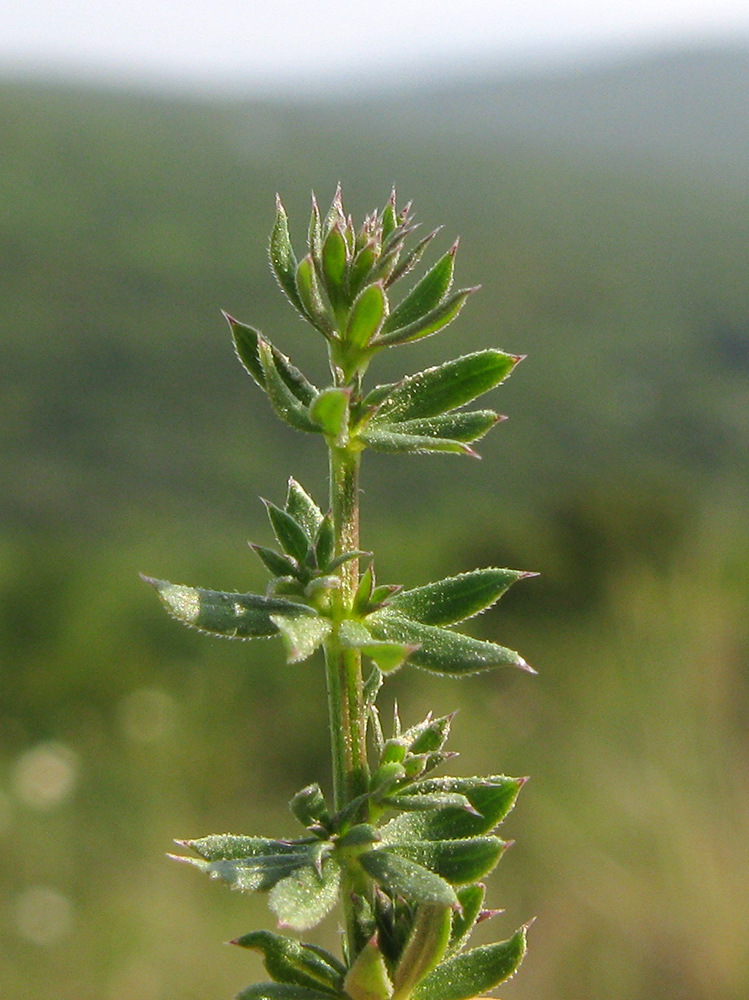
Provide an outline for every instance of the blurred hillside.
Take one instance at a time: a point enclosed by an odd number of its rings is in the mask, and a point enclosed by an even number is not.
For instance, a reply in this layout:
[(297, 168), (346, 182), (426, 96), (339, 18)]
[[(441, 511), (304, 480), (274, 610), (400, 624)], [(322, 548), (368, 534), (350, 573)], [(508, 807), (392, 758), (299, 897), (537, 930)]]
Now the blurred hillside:
[[(215, 945), (270, 918), (252, 902), (220, 892), (161, 860), (172, 838), (222, 830), (285, 834), (284, 799), (328, 769), (320, 677), (308, 666), (280, 669), (272, 642), (257, 653), (183, 632), (163, 617), (136, 572), (225, 589), (263, 588), (244, 541), (269, 541), (257, 495), (279, 500), (290, 472), (321, 499), (326, 492), (322, 448), (278, 425), (232, 355), (220, 308), (260, 327), (313, 378), (322, 378), (321, 348), (276, 290), (265, 259), (276, 189), (284, 198), (298, 246), (306, 233), (311, 188), (326, 202), (339, 179), (355, 218), (385, 202), (393, 182), (427, 229), (443, 222), (442, 249), (461, 234), (457, 281), (484, 287), (441, 336), (396, 352), (371, 373), (381, 382), (489, 344), (529, 356), (493, 404), (512, 418), (482, 444), (483, 460), (366, 456), (363, 543), (377, 552), (379, 578), (408, 584), (492, 562), (543, 571), (481, 621), (482, 633), (523, 650), (542, 677), (480, 676), (460, 686), (410, 671), (392, 682), (406, 715), (464, 707), (454, 730), (463, 773), (500, 770), (535, 775), (507, 832), (519, 842), (495, 876), (494, 901), (508, 908), (507, 926), (539, 913), (527, 969), (502, 995), (519, 999), (573, 996), (593, 1000), (744, 1000), (748, 987), (745, 841), (749, 831), (747, 651), (749, 396), (748, 52), (714, 51), (670, 55), (586, 71), (393, 88), (365, 100), (302, 95), (298, 100), (193, 100), (7, 81), (0, 85), (0, 449), (0, 909), (0, 977), (7, 1000), (196, 1000), (235, 993), (258, 969)], [(492, 736), (471, 748), (470, 735), (482, 725)]]

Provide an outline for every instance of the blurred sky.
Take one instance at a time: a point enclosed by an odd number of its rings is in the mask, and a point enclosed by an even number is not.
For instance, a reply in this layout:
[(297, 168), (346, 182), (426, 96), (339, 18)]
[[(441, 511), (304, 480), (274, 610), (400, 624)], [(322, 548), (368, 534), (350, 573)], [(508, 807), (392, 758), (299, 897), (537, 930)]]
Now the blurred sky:
[(107, 0), (0, 0), (0, 73), (24, 71), (141, 80), (149, 84), (188, 86), (252, 84), (275, 88), (307, 81), (334, 83), (347, 75), (358, 89), (374, 87), (405, 72), (436, 77), (446, 70), (460, 71), (469, 63), (508, 67), (582, 58), (632, 47), (749, 40), (749, 0), (445, 0), (381, 0), (362, 4), (351, 0)]

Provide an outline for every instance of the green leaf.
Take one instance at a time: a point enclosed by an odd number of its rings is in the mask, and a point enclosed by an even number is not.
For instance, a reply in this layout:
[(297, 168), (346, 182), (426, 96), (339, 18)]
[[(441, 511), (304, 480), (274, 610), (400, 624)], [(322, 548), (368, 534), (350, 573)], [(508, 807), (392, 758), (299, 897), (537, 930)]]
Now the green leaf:
[(310, 540), (315, 538), (323, 519), (322, 511), (297, 481), (290, 477), (288, 484), (285, 511), (301, 525)]
[(301, 401), (298, 396), (288, 385), (281, 372), (276, 365), (273, 352), (268, 342), (260, 338), (258, 342), (258, 351), (265, 379), (265, 389), (272, 407), (280, 419), (296, 429), (319, 434), (319, 428), (309, 416), (308, 409), (309, 404)]
[(313, 867), (304, 867), (278, 882), (272, 889), (269, 895), (269, 906), (278, 918), (279, 925), (295, 930), (305, 930), (317, 925), (330, 911), (337, 901), (340, 879), (340, 869), (338, 863), (331, 858), (326, 858), (319, 872)]
[[(287, 937), (279, 935), (267, 930), (259, 930), (247, 934), (231, 942), (241, 947), (259, 952), (263, 957), (265, 969), (275, 982), (300, 986), (338, 996), (342, 993), (342, 977), (338, 969), (321, 955), (319, 951)], [(331, 954), (330, 959), (336, 961)]]
[(182, 840), (176, 841), (180, 846), (188, 848), (194, 851), (207, 861), (231, 860), (282, 854), (296, 855), (307, 850), (305, 844), (299, 842), (279, 841), (266, 838), (227, 834), (222, 834), (191, 840)]
[(309, 827), (318, 825), (327, 826), (330, 820), (330, 814), (322, 791), (318, 783), (314, 783), (307, 786), (295, 794), (288, 805), (294, 817), (304, 826)]
[(346, 994), (354, 1000), (390, 1000), (393, 990), (383, 955), (378, 946), (376, 937), (372, 937), (365, 945), (355, 959), (345, 978), (344, 987)]
[(269, 548), (253, 543), (249, 543), (250, 548), (255, 552), (272, 575), (276, 577), (282, 577), (291, 576), (299, 579), (299, 569), (295, 562)]
[[(248, 892), (253, 891), (266, 892), (272, 889), (279, 882), (288, 878), (295, 872), (310, 864), (309, 851), (298, 850), (293, 853), (284, 853), (226, 860), (209, 861), (184, 857), (176, 857), (176, 859), (190, 864), (209, 874), (213, 878), (220, 879), (235, 889)], [(308, 867), (304, 870), (314, 871)]]
[(387, 310), (387, 301), (381, 281), (367, 287), (359, 294), (352, 305), (346, 330), (345, 338), (353, 347), (365, 348), (379, 332), (383, 325)]
[(315, 543), (315, 552), (316, 562), (319, 569), (324, 572), (329, 572), (331, 568), (330, 564), (335, 552), (335, 537), (332, 516), (329, 512), (324, 517), (319, 526)]
[(413, 1000), (469, 1000), (487, 992), (512, 976), (522, 961), (526, 948), (526, 927), (520, 929), (507, 941), (477, 948), (450, 958), (443, 962), (417, 985), (412, 995)]
[(365, 626), (352, 620), (344, 620), (339, 627), (339, 637), (342, 647), (357, 649), (372, 659), (381, 671), (385, 673), (390, 672), (400, 667), (414, 650), (414, 646), (405, 643), (382, 641), (376, 642)]
[(374, 427), (395, 433), (399, 432), (416, 436), (457, 441), (468, 443), (480, 439), (502, 418), (493, 410), (478, 410), (440, 415), (435, 417), (390, 423), (386, 423), (373, 420), (370, 424), (370, 428)]
[(377, 258), (377, 251), (374, 241), (370, 241), (360, 249), (356, 255), (352, 263), (349, 275), (349, 294), (353, 296), (357, 295), (370, 277), (372, 269), (376, 262)]
[(466, 944), (481, 913), (485, 896), (485, 887), (482, 883), (463, 886), (457, 890), (457, 894), (461, 908), (453, 912), (449, 946), (451, 952), (460, 951)]
[(427, 337), (444, 328), (457, 317), (469, 295), (476, 291), (477, 287), (458, 290), (451, 295), (435, 309), (422, 318), (404, 327), (386, 333), (382, 332), (374, 342), (378, 345), (392, 345), (403, 344)]
[(270, 240), (269, 252), (272, 269), (281, 288), (298, 311), (304, 315), (304, 310), (296, 288), (295, 275), (297, 266), (295, 254), (291, 243), (288, 225), (288, 218), (278, 193), (276, 199), (276, 217)]
[(305, 317), (321, 332), (327, 337), (333, 336), (335, 329), (333, 322), (320, 292), (315, 266), (311, 255), (306, 255), (299, 264), (296, 273), (296, 284), (299, 298), (303, 306)]
[(377, 849), (363, 854), (358, 858), (362, 867), (390, 896), (401, 896), (410, 904), (438, 904), (455, 908), (458, 904), (457, 897), (451, 886), (443, 879), (422, 865), (384, 849)]
[[(384, 804), (405, 812), (416, 812), (437, 810), (448, 807), (453, 807), (463, 810), (472, 811), (471, 805), (466, 796), (456, 794), (434, 795), (409, 795), (404, 793), (406, 791), (389, 796), (383, 800)], [(420, 835), (417, 831), (413, 835), (415, 839), (420, 839)], [(394, 840), (398, 840), (399, 836), (394, 836)], [(418, 831), (418, 825), (414, 829)]]
[(293, 396), (304, 405), (308, 405), (317, 396), (317, 390), (296, 366), (270, 343), (255, 329), (239, 322), (224, 312), (231, 330), (237, 356), (244, 367), (259, 387), (266, 391), (266, 377), (259, 351), (259, 342), (264, 341), (269, 344), (274, 365), (279, 376)]
[(322, 264), (325, 286), (332, 306), (337, 315), (345, 303), (345, 292), (344, 288), (347, 262), (347, 250), (345, 238), (339, 224), (337, 222), (330, 230), (325, 238), (322, 249)]
[(345, 388), (332, 387), (322, 391), (311, 405), (309, 410), (310, 416), (318, 425), (326, 437), (332, 439), (338, 447), (345, 447), (348, 441), (349, 410), (350, 390)]
[(416, 435), (405, 433), (394, 428), (399, 428), (398, 424), (373, 426), (370, 424), (359, 432), (357, 436), (363, 443), (374, 450), (387, 453), (435, 453), (439, 452), (475, 455), (472, 449), (466, 444), (462, 442), (442, 439), (424, 435)]
[(175, 584), (143, 576), (143, 580), (154, 587), (168, 612), (182, 623), (206, 632), (224, 637), (245, 639), (278, 635), (278, 626), (272, 621), (272, 616), (278, 614), (290, 619), (306, 616), (315, 616), (316, 612), (308, 606), (296, 604), (278, 597), (264, 597), (260, 595), (219, 592)]
[(449, 940), (452, 923), (452, 911), (450, 907), (429, 905), (422, 905), (418, 907), (409, 938), (402, 953), (393, 977), (396, 998), (409, 996), (414, 986), (438, 965), (445, 953)]
[(253, 984), (240, 992), (235, 1000), (329, 1000), (330, 993), (312, 989), (293, 984), (271, 982)]
[(291, 514), (275, 505), (271, 501), (263, 500), (274, 533), (283, 551), (296, 560), (298, 564), (304, 565), (310, 552), (311, 545), (309, 537), (302, 526)]
[(332, 630), (332, 624), (329, 619), (318, 616), (295, 617), (282, 615), (272, 615), (272, 620), (281, 633), (287, 653), (287, 662), (292, 663), (300, 662), (311, 656), (322, 644)]
[(494, 643), (477, 639), (445, 629), (416, 622), (396, 612), (389, 605), (367, 617), (367, 623), (376, 638), (419, 645), (408, 660), (413, 664), (441, 674), (455, 675), (478, 672), (498, 666), (511, 666), (534, 672), (518, 653)]
[(378, 410), (372, 420), (390, 423), (437, 416), (465, 405), (500, 384), (521, 359), (494, 349), (488, 349), (463, 356), (406, 377), (399, 383), (377, 387), (364, 399), (366, 405), (378, 405)]
[(461, 804), (447, 803), (437, 809), (414, 812), (397, 816), (382, 829), (383, 838), (387, 840), (414, 839), (439, 840), (480, 836), (494, 829), (513, 808), (519, 792), (527, 779), (496, 775), (487, 777), (454, 778), (450, 777), (422, 779), (399, 792), (399, 799), (448, 796), (456, 795), (467, 799), (472, 809), (466, 810)]
[(426, 625), (443, 626), (457, 623), (472, 617), (492, 606), (512, 584), (518, 580), (534, 575), (520, 571), (490, 567), (471, 571), (407, 591), (401, 591), (392, 597), (388, 604), (388, 611), (393, 611)]
[(458, 840), (394, 842), (389, 838), (385, 842), (388, 851), (424, 866), (454, 886), (473, 882), (487, 874), (495, 867), (508, 843), (494, 836), (486, 836)]
[(420, 320), (439, 305), (449, 290), (452, 281), (454, 266), (454, 259), (457, 246), (457, 241), (450, 250), (439, 259), (436, 263), (396, 307), (385, 322), (382, 332), (386, 333), (406, 327)]
[(443, 227), (439, 227), (421, 239), (405, 257), (401, 263), (393, 269), (386, 281), (386, 287), (389, 287), (412, 270), (421, 258), (427, 247)]

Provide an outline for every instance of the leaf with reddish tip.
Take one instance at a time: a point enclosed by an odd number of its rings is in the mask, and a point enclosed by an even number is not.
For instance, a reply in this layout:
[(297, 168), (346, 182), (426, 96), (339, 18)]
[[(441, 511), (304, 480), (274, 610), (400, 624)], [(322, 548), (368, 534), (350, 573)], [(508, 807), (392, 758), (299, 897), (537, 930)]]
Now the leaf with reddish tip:
[(452, 281), (454, 266), (454, 258), (457, 247), (457, 242), (426, 274), (413, 288), (392, 312), (385, 322), (383, 329), (384, 334), (406, 327), (421, 320), (441, 303), (448, 292)]
[(488, 609), (517, 581), (533, 575), (522, 571), (489, 567), (478, 569), (407, 591), (400, 591), (389, 600), (388, 608), (426, 625), (445, 626), (464, 621)]
[(280, 198), (276, 194), (276, 216), (270, 240), (269, 252), (272, 269), (280, 286), (294, 307), (304, 316), (305, 312), (297, 290), (295, 275), (297, 266), (296, 257), (291, 243), (288, 225), (288, 218)]
[(476, 948), (450, 958), (443, 962), (417, 985), (412, 995), (413, 1000), (465, 1000), (482, 995), (513, 976), (526, 952), (526, 928), (522, 927), (507, 941)]
[(447, 297), (441, 304), (421, 318), (414, 321), (406, 326), (380, 333), (375, 342), (378, 346), (403, 344), (427, 337), (441, 330), (454, 320), (460, 312), (469, 295), (479, 289), (475, 287), (462, 289)]

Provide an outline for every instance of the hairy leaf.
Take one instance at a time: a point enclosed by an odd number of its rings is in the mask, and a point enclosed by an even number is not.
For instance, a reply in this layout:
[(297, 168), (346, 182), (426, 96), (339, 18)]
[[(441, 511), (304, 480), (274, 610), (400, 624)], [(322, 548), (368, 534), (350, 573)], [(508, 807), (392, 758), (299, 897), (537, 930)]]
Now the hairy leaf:
[(350, 968), (345, 978), (344, 987), (346, 994), (354, 1000), (389, 1000), (393, 990), (383, 955), (378, 946), (376, 938), (371, 938), (359, 953)]
[(295, 559), (300, 565), (304, 565), (310, 550), (310, 540), (302, 525), (288, 512), (278, 507), (269, 501), (263, 500), (264, 504), (275, 535), (284, 552)]
[(283, 615), (286, 619), (317, 615), (313, 609), (305, 605), (296, 604), (278, 597), (265, 597), (257, 595), (220, 592), (191, 587), (143, 577), (145, 581), (154, 586), (168, 612), (182, 623), (219, 636), (243, 639), (272, 636), (278, 634), (279, 628), (272, 619), (272, 615)]
[(452, 921), (452, 908), (444, 906), (423, 904), (418, 907), (408, 940), (403, 950), (394, 974), (393, 980), (397, 996), (408, 996), (412, 988), (440, 962), (448, 945)]
[(454, 453), (475, 455), (472, 449), (465, 443), (455, 440), (442, 439), (426, 435), (416, 435), (403, 432), (398, 424), (387, 425), (383, 424), (374, 426), (370, 424), (362, 429), (357, 436), (366, 445), (374, 450), (387, 453)]
[(241, 947), (259, 952), (263, 957), (265, 969), (275, 982), (291, 984), (325, 992), (337, 996), (341, 994), (342, 978), (339, 970), (331, 963), (336, 961), (331, 954), (329, 962), (320, 953), (323, 949), (313, 949), (290, 938), (276, 934), (267, 930), (259, 930), (247, 934), (231, 942)]
[(494, 410), (477, 410), (473, 411), (451, 413), (428, 418), (423, 418), (406, 421), (389, 423), (372, 420), (369, 427), (418, 436), (460, 441), (466, 443), (477, 441), (502, 419)]
[(462, 886), (456, 891), (460, 904), (460, 909), (453, 912), (449, 944), (450, 952), (458, 952), (462, 949), (468, 940), (481, 912), (485, 895), (485, 886), (479, 883)]
[(310, 416), (319, 426), (326, 437), (333, 439), (337, 446), (344, 447), (348, 440), (349, 404), (350, 390), (333, 387), (321, 392), (310, 406)]
[(368, 874), (392, 896), (401, 896), (411, 904), (438, 904), (453, 907), (458, 905), (457, 897), (451, 886), (442, 878), (420, 864), (384, 849), (378, 849), (362, 854), (359, 859), (360, 864)]
[(388, 610), (397, 612), (425, 625), (442, 626), (454, 624), (470, 618), (492, 606), (512, 584), (518, 580), (534, 575), (525, 572), (491, 567), (471, 571), (407, 591), (401, 591), (392, 597), (388, 604)]
[(269, 894), (269, 906), (278, 918), (280, 925), (296, 930), (305, 930), (317, 925), (337, 903), (340, 878), (340, 866), (331, 858), (326, 858), (319, 872), (313, 867), (301, 868), (276, 883)]
[(449, 290), (452, 280), (454, 265), (454, 258), (457, 247), (457, 242), (447, 253), (442, 256), (396, 307), (385, 322), (382, 332), (386, 333), (406, 327), (421, 319), (439, 305)]
[(258, 351), (265, 379), (265, 389), (272, 407), (279, 418), (296, 429), (309, 432), (319, 433), (319, 427), (309, 416), (308, 405), (300, 400), (296, 393), (290, 388), (277, 367), (271, 347), (264, 339), (260, 338), (258, 342)]
[(522, 961), (526, 948), (526, 928), (521, 928), (507, 941), (480, 947), (453, 957), (443, 962), (417, 985), (412, 995), (413, 1000), (469, 1000), (492, 989), (512, 976)]
[(473, 882), (487, 874), (495, 867), (508, 844), (496, 837), (487, 836), (459, 840), (394, 842), (389, 838), (384, 842), (388, 850), (410, 860), (414, 861), (439, 875), (452, 885), (461, 885)]
[(291, 302), (300, 313), (304, 316), (304, 310), (298, 296), (295, 279), (296, 259), (289, 235), (288, 218), (280, 198), (276, 194), (276, 217), (271, 236), (269, 250), (271, 265), (279, 285)]
[(421, 779), (399, 793), (399, 799), (448, 796), (458, 795), (470, 802), (471, 810), (449, 803), (434, 810), (410, 811), (394, 818), (381, 830), (384, 840), (412, 839), (437, 840), (463, 838), (482, 835), (494, 829), (513, 808), (519, 792), (527, 779), (498, 776), (455, 778), (449, 777)]
[(346, 331), (345, 339), (356, 347), (363, 348), (367, 346), (380, 330), (386, 317), (387, 307), (387, 300), (381, 283), (376, 283), (366, 287), (357, 297), (352, 306)]
[(411, 342), (431, 335), (445, 327), (457, 317), (469, 295), (477, 289), (473, 288), (459, 290), (451, 295), (440, 305), (425, 316), (402, 328), (381, 333), (375, 342), (379, 345), (395, 345)]
[(494, 643), (477, 639), (435, 626), (424, 625), (395, 612), (389, 606), (374, 613), (367, 618), (367, 623), (376, 638), (418, 644), (419, 648), (412, 653), (409, 659), (413, 664), (438, 673), (452, 675), (472, 673), (500, 666), (512, 666), (533, 672), (518, 653)]
[(315, 538), (323, 519), (322, 511), (297, 481), (290, 477), (288, 485), (285, 510), (297, 523), (301, 525), (310, 540)]
[(316, 615), (312, 616), (296, 617), (284, 615), (272, 615), (271, 619), (278, 628), (282, 636), (286, 649), (288, 663), (300, 662), (311, 656), (322, 644), (333, 628), (330, 620)]
[(254, 328), (241, 323), (225, 313), (226, 318), (231, 328), (236, 354), (243, 366), (260, 388), (266, 391), (266, 378), (259, 351), (259, 342), (263, 341), (269, 344), (274, 365), (279, 376), (292, 394), (300, 403), (307, 405), (314, 399), (318, 391), (299, 369), (295, 366)]
[(373, 419), (394, 422), (433, 417), (458, 408), (475, 399), (501, 383), (520, 360), (517, 356), (509, 355), (495, 349), (487, 349), (464, 356), (404, 378), (401, 382), (390, 385), (376, 387), (364, 400), (367, 405), (379, 405), (377, 413)]

